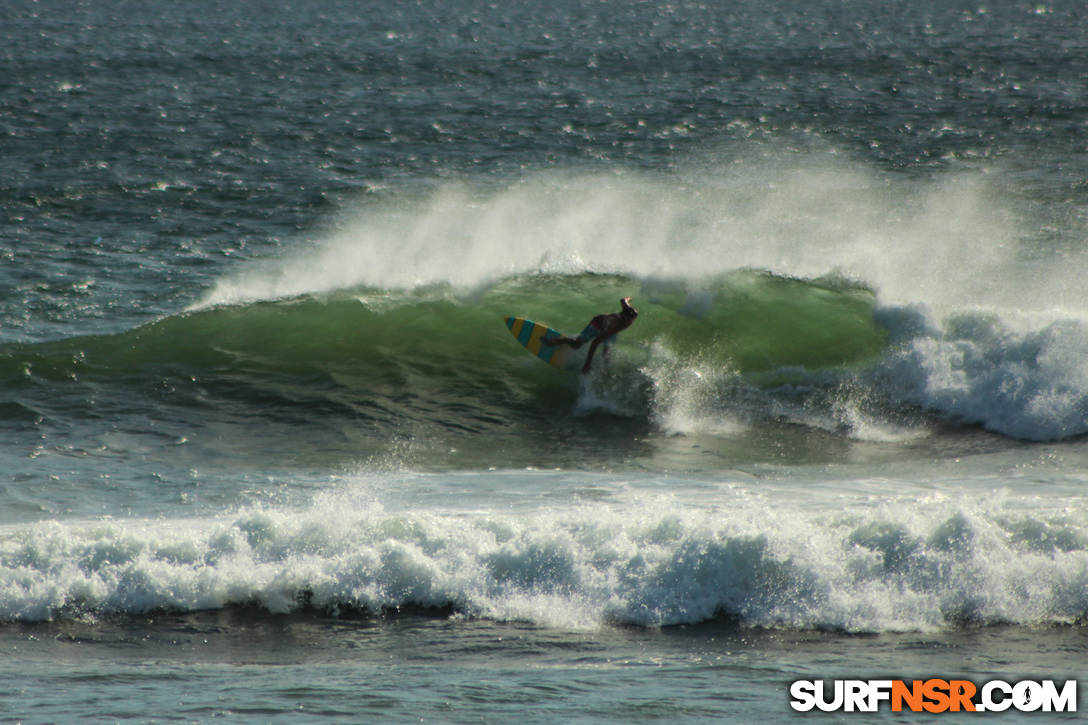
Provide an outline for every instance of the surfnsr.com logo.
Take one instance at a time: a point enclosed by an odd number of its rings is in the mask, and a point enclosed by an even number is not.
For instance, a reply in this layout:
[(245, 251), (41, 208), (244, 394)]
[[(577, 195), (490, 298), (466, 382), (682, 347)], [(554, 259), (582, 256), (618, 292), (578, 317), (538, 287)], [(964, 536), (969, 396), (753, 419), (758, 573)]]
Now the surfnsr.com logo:
[(893, 712), (907, 711), (936, 713), (951, 712), (1001, 712), (1011, 709), (1022, 712), (1077, 712), (1077, 680), (1068, 680), (1061, 684), (1053, 680), (1025, 680), (1013, 683), (997, 680), (988, 681), (980, 686), (968, 680), (930, 678), (926, 680), (835, 680), (830, 683), (820, 680), (797, 680), (790, 685), (790, 705), (795, 711), (804, 712), (812, 711), (875, 712), (885, 705)]

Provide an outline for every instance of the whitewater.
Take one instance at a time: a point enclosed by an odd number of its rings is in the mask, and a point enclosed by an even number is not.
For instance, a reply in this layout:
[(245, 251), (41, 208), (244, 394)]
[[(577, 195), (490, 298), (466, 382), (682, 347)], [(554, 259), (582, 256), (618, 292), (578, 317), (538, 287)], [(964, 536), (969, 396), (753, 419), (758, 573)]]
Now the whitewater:
[[(9, 574), (4, 592), (5, 618), (31, 621), (167, 611), (198, 611), (253, 604), (275, 614), (305, 611), (375, 613), (421, 608), (463, 617), (527, 622), (573, 630), (613, 625), (666, 626), (730, 618), (749, 626), (855, 632), (929, 631), (951, 626), (1008, 624), (1047, 625), (1075, 623), (1083, 614), (1086, 570), (1084, 505), (1056, 507), (1033, 496), (990, 495), (991, 480), (968, 480), (952, 491), (931, 481), (810, 482), (803, 491), (770, 475), (756, 487), (747, 476), (675, 478), (666, 494), (648, 477), (497, 472), (489, 475), (435, 474), (352, 475), (305, 507), (247, 507), (228, 516), (196, 520), (44, 523), (7, 536), (0, 558)], [(387, 496), (394, 489), (427, 490), (430, 504), (420, 508), (417, 496)], [(540, 501), (562, 494), (570, 501), (560, 505)]]

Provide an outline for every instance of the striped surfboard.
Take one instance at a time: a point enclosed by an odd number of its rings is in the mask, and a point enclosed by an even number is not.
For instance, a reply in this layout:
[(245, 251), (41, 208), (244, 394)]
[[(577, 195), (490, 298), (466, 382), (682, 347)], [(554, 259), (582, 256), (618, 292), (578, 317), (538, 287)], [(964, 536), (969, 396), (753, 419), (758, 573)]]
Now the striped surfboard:
[(553, 366), (566, 369), (580, 369), (584, 355), (584, 351), (573, 351), (568, 345), (554, 346), (542, 344), (541, 339), (561, 337), (562, 333), (554, 329), (521, 317), (506, 317), (505, 322), (508, 329), (518, 342), (537, 357)]

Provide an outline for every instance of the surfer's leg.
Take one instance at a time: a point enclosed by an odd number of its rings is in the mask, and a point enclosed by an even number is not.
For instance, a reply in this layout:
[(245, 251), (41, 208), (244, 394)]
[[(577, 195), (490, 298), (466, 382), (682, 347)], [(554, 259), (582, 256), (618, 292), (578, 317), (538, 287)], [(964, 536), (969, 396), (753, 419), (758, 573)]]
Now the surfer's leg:
[(563, 344), (570, 345), (571, 348), (577, 350), (588, 341), (596, 339), (600, 333), (599, 318), (602, 316), (597, 316), (575, 337), (562, 337), (554, 338), (548, 343), (552, 345)]
[(601, 342), (600, 338), (595, 338), (592, 342), (588, 353), (587, 358), (582, 370), (583, 373), (590, 373), (592, 362), (596, 351)]
[(578, 349), (585, 342), (579, 337), (572, 338), (570, 337), (555, 337), (553, 338), (541, 338), (541, 343), (549, 346), (568, 345), (573, 349)]

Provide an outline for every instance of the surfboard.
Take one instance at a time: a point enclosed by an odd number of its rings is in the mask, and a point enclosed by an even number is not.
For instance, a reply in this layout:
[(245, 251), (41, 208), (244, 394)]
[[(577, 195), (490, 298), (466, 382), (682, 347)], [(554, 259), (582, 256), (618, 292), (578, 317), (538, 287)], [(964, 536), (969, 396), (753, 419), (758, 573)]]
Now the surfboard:
[(534, 355), (550, 365), (563, 369), (580, 370), (584, 362), (585, 354), (585, 349), (576, 351), (565, 345), (555, 346), (543, 344), (540, 340), (561, 337), (562, 333), (554, 329), (521, 317), (508, 316), (504, 318), (507, 327), (516, 340)]

